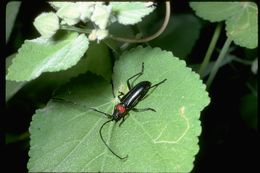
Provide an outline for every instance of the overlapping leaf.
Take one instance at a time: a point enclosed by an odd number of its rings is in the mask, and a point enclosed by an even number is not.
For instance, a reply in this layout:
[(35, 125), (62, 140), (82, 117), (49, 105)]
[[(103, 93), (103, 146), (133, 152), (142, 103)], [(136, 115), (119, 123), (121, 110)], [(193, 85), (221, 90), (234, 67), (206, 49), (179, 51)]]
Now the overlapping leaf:
[(204, 19), (214, 22), (225, 20), (226, 22), (226, 26), (227, 36), (229, 37), (238, 45), (249, 48), (256, 48), (258, 45), (258, 10), (257, 5), (253, 2), (190, 2), (190, 6), (195, 10), (196, 14)]

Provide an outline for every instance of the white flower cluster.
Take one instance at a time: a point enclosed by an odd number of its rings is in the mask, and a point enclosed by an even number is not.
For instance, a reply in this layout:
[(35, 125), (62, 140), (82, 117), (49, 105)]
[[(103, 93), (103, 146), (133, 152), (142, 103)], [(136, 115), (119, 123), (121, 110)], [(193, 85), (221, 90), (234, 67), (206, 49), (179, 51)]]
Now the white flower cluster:
[[(48, 2), (56, 11), (56, 13), (51, 12), (47, 13), (43, 13), (38, 16), (34, 21), (34, 25), (39, 32), (43, 37), (48, 38), (52, 37), (60, 27), (60, 25), (64, 25), (73, 26), (81, 21), (85, 23), (91, 20), (97, 27), (90, 33), (89, 38), (91, 40), (102, 40), (109, 34), (106, 28), (108, 25), (112, 7), (109, 5), (105, 5), (104, 2)], [(58, 21), (61, 20), (61, 22)]]
[[(122, 2), (114, 2), (107, 5), (103, 2), (48, 2), (56, 11), (56, 13), (52, 12), (40, 14), (34, 21), (34, 25), (43, 37), (48, 38), (52, 37), (62, 25), (72, 26), (80, 22), (86, 23), (90, 21), (95, 24), (95, 29), (93, 29), (89, 35), (89, 40), (97, 40), (98, 42), (108, 36), (108, 32), (107, 27), (110, 23), (117, 21), (123, 24), (132, 24), (136, 23), (141, 20), (142, 17), (150, 13), (154, 9), (151, 8), (152, 2), (140, 3), (134, 2), (130, 3), (132, 6), (129, 10), (127, 7), (129, 3)], [(137, 11), (132, 11), (136, 8), (144, 11), (137, 13)], [(113, 10), (117, 12), (118, 16), (114, 16), (112, 12)], [(129, 18), (134, 22), (126, 22)], [(120, 18), (124, 20), (124, 22), (121, 22)]]

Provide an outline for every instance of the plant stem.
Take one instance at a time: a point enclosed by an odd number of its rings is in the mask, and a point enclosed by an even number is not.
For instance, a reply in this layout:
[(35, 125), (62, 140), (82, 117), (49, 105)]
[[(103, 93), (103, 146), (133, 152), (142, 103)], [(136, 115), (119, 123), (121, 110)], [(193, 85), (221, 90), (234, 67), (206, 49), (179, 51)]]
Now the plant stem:
[(90, 34), (91, 32), (91, 30), (89, 29), (84, 29), (72, 26), (61, 26), (60, 29), (64, 30), (75, 31), (76, 32)]
[(245, 65), (253, 65), (251, 64), (255, 61), (251, 61), (238, 58), (234, 57), (233, 60), (234, 61), (241, 63)]
[(207, 51), (203, 61), (200, 67), (199, 73), (201, 77), (202, 76), (203, 76), (204, 73), (206, 68), (208, 65), (210, 59), (215, 48), (216, 44), (221, 32), (222, 27), (222, 23), (218, 23), (218, 24), (214, 32), (212, 39), (210, 43)]
[(224, 58), (229, 48), (231, 43), (232, 43), (232, 39), (228, 38), (226, 39), (228, 40), (226, 40), (224, 45), (217, 59), (217, 60), (214, 65), (211, 72), (209, 77), (206, 83), (207, 87), (208, 88), (209, 88), (218, 70), (220, 65)]

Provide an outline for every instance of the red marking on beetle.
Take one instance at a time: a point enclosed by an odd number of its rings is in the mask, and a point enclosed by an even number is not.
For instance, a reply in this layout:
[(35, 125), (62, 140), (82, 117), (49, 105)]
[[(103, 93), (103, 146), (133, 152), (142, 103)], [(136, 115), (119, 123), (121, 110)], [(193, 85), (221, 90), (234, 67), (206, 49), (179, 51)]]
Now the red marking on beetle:
[(124, 113), (126, 109), (125, 108), (122, 104), (118, 104), (117, 106), (116, 104), (116, 108), (120, 113)]

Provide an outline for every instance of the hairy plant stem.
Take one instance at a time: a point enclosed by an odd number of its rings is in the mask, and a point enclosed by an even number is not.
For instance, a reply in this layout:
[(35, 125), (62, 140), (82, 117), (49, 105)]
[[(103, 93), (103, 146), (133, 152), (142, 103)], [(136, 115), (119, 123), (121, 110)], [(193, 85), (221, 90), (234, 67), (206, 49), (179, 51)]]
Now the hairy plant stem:
[(90, 29), (86, 29), (80, 28), (73, 26), (65, 26), (63, 25), (59, 28), (63, 30), (73, 31), (77, 32), (82, 33), (90, 34), (92, 30)]
[(207, 51), (203, 61), (200, 67), (199, 73), (201, 77), (204, 73), (206, 68), (208, 65), (210, 59), (215, 48), (216, 44), (221, 32), (222, 27), (222, 23), (218, 23), (218, 25), (217, 25), (212, 38)]
[(233, 60), (234, 61), (241, 63), (245, 65), (253, 65), (251, 64), (255, 61), (251, 61), (238, 58), (234, 57)]
[(209, 89), (214, 78), (219, 68), (221, 63), (223, 60), (226, 54), (227, 53), (231, 43), (232, 43), (232, 39), (228, 38), (227, 39), (224, 44), (223, 48), (222, 48), (220, 53), (210, 73), (210, 75), (206, 83), (208, 89)]
[(165, 16), (164, 21), (161, 27), (157, 32), (152, 35), (145, 38), (138, 39), (134, 38), (126, 38), (118, 37), (111, 35), (110, 34), (110, 38), (111, 38), (117, 41), (131, 43), (140, 43), (147, 42), (154, 39), (160, 35), (165, 29), (168, 24), (170, 17), (171, 10), (170, 5), (170, 1), (166, 1), (165, 4), (166, 7), (165, 12)]

